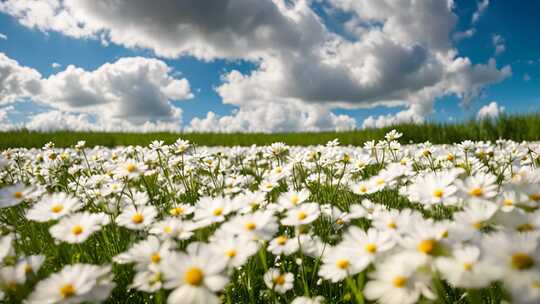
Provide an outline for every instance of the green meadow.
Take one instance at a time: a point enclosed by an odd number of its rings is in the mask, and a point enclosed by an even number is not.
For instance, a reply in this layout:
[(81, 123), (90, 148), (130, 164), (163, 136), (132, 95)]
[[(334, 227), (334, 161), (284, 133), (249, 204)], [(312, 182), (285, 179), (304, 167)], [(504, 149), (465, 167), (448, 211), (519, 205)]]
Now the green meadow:
[(428, 123), (422, 124), (403, 124), (385, 128), (359, 130), (343, 132), (316, 132), (282, 133), (174, 133), (167, 132), (147, 133), (74, 132), (70, 131), (36, 132), (27, 130), (0, 132), (0, 150), (15, 147), (41, 147), (49, 142), (54, 142), (57, 147), (65, 147), (73, 145), (80, 140), (85, 140), (88, 146), (103, 146), (110, 147), (122, 145), (146, 145), (155, 140), (162, 140), (169, 145), (180, 137), (204, 146), (237, 146), (264, 145), (276, 142), (283, 142), (290, 145), (310, 145), (323, 144), (336, 138), (344, 145), (361, 145), (368, 140), (381, 139), (390, 129), (395, 129), (404, 134), (402, 143), (418, 143), (428, 141), (435, 143), (450, 143), (459, 142), (465, 139), (474, 140), (489, 140), (493, 141), (501, 138), (519, 141), (526, 140), (531, 141), (540, 140), (540, 113), (525, 115), (501, 116), (496, 122), (488, 121), (470, 121), (453, 124)]

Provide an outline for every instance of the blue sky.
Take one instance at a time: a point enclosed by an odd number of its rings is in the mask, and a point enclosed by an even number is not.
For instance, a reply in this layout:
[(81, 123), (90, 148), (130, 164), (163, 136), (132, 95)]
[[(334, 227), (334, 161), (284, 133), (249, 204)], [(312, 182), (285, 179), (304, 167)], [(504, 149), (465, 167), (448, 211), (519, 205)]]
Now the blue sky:
[[(430, 98), (420, 97), (421, 89), (434, 85), (430, 81), (405, 88), (388, 98), (384, 92), (393, 89), (377, 69), (382, 64), (374, 64), (374, 68), (354, 76), (382, 88), (365, 98), (362, 92), (371, 89), (352, 82), (351, 94), (345, 96), (336, 91), (350, 89), (344, 85), (325, 80), (315, 68), (313, 74), (300, 72), (301, 78), (278, 74), (289, 66), (298, 67), (299, 72), (309, 68), (298, 62), (301, 56), (281, 52), (279, 37), (291, 35), (300, 42), (310, 33), (357, 47), (361, 49), (368, 39), (366, 33), (399, 19), (401, 12), (390, 10), (380, 17), (376, 11), (370, 12), (369, 1), (355, 7), (345, 0), (308, 2), (304, 8), (295, 1), (285, 2), (286, 8), (276, 9), (278, 1), (251, 8), (267, 13), (270, 6), (277, 11), (264, 26), (279, 38), (275, 41), (264, 41), (243, 29), (229, 38), (222, 32), (199, 34), (196, 29), (209, 24), (195, 24), (183, 20), (186, 16), (170, 21), (188, 25), (185, 40), (178, 38), (178, 47), (172, 41), (165, 52), (159, 48), (170, 42), (148, 37), (144, 23), (130, 33), (122, 32), (121, 24), (110, 25), (105, 16), (102, 23), (87, 21), (103, 12), (90, 5), (83, 7), (70, 6), (67, 2), (52, 8), (53, 16), (64, 10), (86, 28), (73, 35), (71, 26), (80, 29), (77, 25), (58, 25), (50, 18), (36, 18), (35, 11), (43, 15), (39, 9), (31, 4), (22, 7), (13, 1), (3, 2), (0, 11), (0, 33), (6, 36), (0, 40), (0, 53), (5, 53), (6, 76), (22, 75), (18, 68), (28, 68), (39, 72), (40, 93), (22, 93), (17, 89), (0, 91), (1, 128), (24, 127), (41, 129), (70, 128), (69, 124), (56, 126), (53, 120), (59, 117), (82, 124), (78, 129), (93, 128), (89, 124), (108, 125), (95, 127), (109, 130), (111, 125), (120, 125), (134, 130), (146, 121), (153, 122), (147, 128), (208, 131), (286, 131), (358, 128), (376, 125), (363, 122), (370, 116), (377, 126), (405, 120), (449, 122), (475, 118), (480, 109), (494, 101), (498, 112), (521, 113), (540, 110), (539, 84), (540, 80), (540, 37), (536, 32), (540, 25), (540, 17), (532, 12), (540, 12), (540, 1), (456, 1), (448, 11), (440, 12), (431, 7), (419, 7), (435, 18), (447, 18), (455, 22), (444, 30), (447, 44), (442, 50), (423, 40), (422, 33), (390, 30), (380, 35), (381, 39), (395, 40), (407, 53), (413, 46), (423, 50), (418, 56), (429, 58), (453, 50), (457, 53), (453, 59), (468, 58), (471, 68), (463, 71), (464, 79), (482, 78), (476, 86), (451, 88), (452, 80), (442, 81)], [(146, 86), (158, 91), (175, 80), (185, 79), (189, 85), (188, 91), (173, 96), (168, 93), (154, 99), (150, 92), (140, 103), (148, 105), (145, 111), (156, 106), (180, 108), (180, 113), (152, 115), (129, 110), (120, 97), (130, 93), (113, 86), (97, 97), (110, 107), (82, 105), (70, 99), (82, 92), (96, 94), (99, 87), (67, 88), (65, 79), (74, 76), (66, 72), (66, 66), (72, 65), (85, 71), (85, 79), (103, 79), (110, 71), (97, 72), (104, 64), (113, 64), (123, 58), (156, 59), (167, 68), (160, 71), (169, 78), (159, 83), (137, 83), (132, 85)], [(350, 76), (356, 63), (359, 68), (377, 58), (375, 53), (363, 59), (336, 58), (337, 65)], [(489, 59), (496, 62), (486, 79), (474, 75), (473, 65), (488, 65)], [(249, 20), (251, 11), (233, 11), (236, 0), (231, 0), (229, 10), (236, 18)], [(301, 54), (314, 46), (323, 48), (322, 42), (316, 41), (305, 48), (295, 42), (293, 52)], [(415, 55), (395, 59), (396, 72)], [(233, 70), (244, 77), (243, 81), (233, 81), (225, 79)], [(324, 89), (310, 89), (309, 83), (319, 83), (319, 87), (328, 85), (328, 98)], [(273, 21), (281, 18), (292, 22), (290, 29)], [(151, 25), (153, 30), (167, 31), (166, 24)], [(245, 40), (245, 45), (228, 44), (227, 39)], [(209, 1), (207, 10), (193, 12), (203, 15), (215, 9)], [(130, 62), (141, 66), (140, 74), (149, 63), (145, 61)], [(58, 91), (66, 91), (75, 90), (70, 96), (59, 95)], [(469, 37), (457, 37), (468, 30), (475, 33)], [(224, 93), (217, 89), (228, 84), (230, 90)], [(196, 47), (188, 46), (186, 40), (198, 41)], [(312, 55), (314, 62), (323, 61), (321, 55)], [(164, 12), (155, 11), (148, 14), (157, 18)], [(467, 95), (470, 99), (464, 106), (461, 95)], [(129, 77), (121, 79), (145, 79), (152, 76)], [(303, 27), (307, 29), (295, 35), (290, 34)], [(300, 89), (289, 88), (296, 80)], [(236, 24), (221, 24), (236, 30)], [(283, 67), (275, 71), (265, 65)], [(429, 29), (432, 24), (426, 23), (419, 26)], [(302, 12), (295, 20), (290, 14)], [(476, 21), (472, 21), (474, 13), (480, 14)], [(250, 45), (259, 45), (255, 53)], [(249, 77), (262, 71), (260, 77)], [(111, 115), (102, 114), (113, 108)], [(131, 84), (121, 88), (129, 91)], [(57, 82), (45, 80), (57, 77)], [(298, 119), (311, 122), (307, 123), (294, 121)], [(318, 17), (304, 17), (307, 13)], [(208, 48), (201, 55), (200, 48)], [(61, 65), (53, 68), (53, 62)], [(426, 67), (431, 60), (425, 59)], [(55, 98), (64, 100), (60, 104)]]

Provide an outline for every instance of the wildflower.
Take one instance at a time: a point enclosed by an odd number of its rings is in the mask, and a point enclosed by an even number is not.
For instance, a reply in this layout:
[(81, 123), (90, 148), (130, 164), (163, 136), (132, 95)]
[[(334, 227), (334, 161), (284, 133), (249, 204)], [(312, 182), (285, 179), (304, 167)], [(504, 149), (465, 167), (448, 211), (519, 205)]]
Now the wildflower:
[(23, 201), (28, 198), (28, 196), (32, 191), (32, 189), (27, 187), (23, 183), (19, 183), (14, 185), (5, 187), (0, 189), (0, 209), (3, 208), (18, 205)]
[(174, 289), (170, 294), (168, 298), (168, 303), (185, 303), (216, 304), (220, 302), (215, 293), (221, 291), (228, 282), (228, 278), (222, 274), (226, 266), (226, 260), (205, 248), (189, 253), (175, 253), (163, 261), (160, 269), (164, 276), (164, 287)]
[(171, 252), (171, 243), (165, 241), (164, 243), (154, 236), (150, 236), (146, 239), (135, 244), (125, 252), (118, 255), (113, 258), (113, 261), (120, 264), (135, 263), (138, 270), (147, 269), (148, 265), (156, 264), (156, 265), (169, 256)]
[(421, 296), (425, 297), (432, 300), (436, 298), (436, 296), (431, 289), (429, 276), (417, 270), (423, 264), (423, 259), (417, 255), (402, 254), (393, 256), (382, 263), (377, 265), (375, 271), (368, 275), (371, 280), (368, 281), (364, 289), (364, 295), (369, 300), (384, 304), (408, 304), (417, 303)]
[(319, 205), (315, 203), (305, 203), (300, 205), (295, 208), (288, 211), (285, 218), (281, 220), (281, 224), (288, 226), (296, 226), (308, 224), (314, 221), (318, 218), (320, 214)]
[(453, 251), (452, 257), (440, 257), (434, 262), (441, 275), (453, 286), (463, 288), (482, 288), (487, 286), (493, 281), (500, 277), (500, 272), (492, 265), (481, 259), (480, 250), (474, 246), (457, 247)]
[(134, 230), (140, 230), (144, 229), (152, 224), (154, 219), (157, 215), (157, 211), (155, 207), (151, 206), (141, 206), (137, 207), (130, 205), (123, 209), (122, 213), (116, 218), (116, 223), (121, 226)]
[(49, 229), (50, 234), (56, 239), (70, 243), (83, 243), (92, 234), (100, 230), (105, 225), (109, 224), (109, 218), (106, 214), (100, 213), (93, 214), (86, 212), (77, 213), (64, 217), (56, 224)]
[(268, 246), (268, 251), (275, 255), (281, 255), (279, 254), (289, 255), (295, 252), (299, 249), (299, 240), (295, 238), (290, 238), (285, 235), (281, 235), (271, 240)]
[(292, 273), (281, 273), (279, 269), (275, 268), (271, 268), (264, 274), (263, 279), (267, 287), (278, 293), (283, 294), (289, 290), (293, 288), (294, 277)]
[(56, 220), (66, 215), (76, 211), (82, 208), (82, 204), (78, 199), (67, 194), (62, 192), (56, 193), (42, 197), (42, 199), (31, 207), (26, 213), (26, 217), (30, 220), (41, 222), (46, 222), (52, 220)]
[(99, 266), (87, 264), (75, 264), (66, 266), (60, 271), (51, 275), (37, 284), (27, 300), (28, 303), (71, 303), (94, 302), (102, 302), (106, 300), (115, 285), (112, 280), (111, 266)]
[(258, 250), (258, 245), (254, 241), (244, 238), (229, 236), (230, 237), (216, 239), (209, 244), (209, 249), (219, 256), (223, 256), (223, 257), (231, 267), (238, 267), (243, 265), (247, 262), (248, 258), (255, 254)]

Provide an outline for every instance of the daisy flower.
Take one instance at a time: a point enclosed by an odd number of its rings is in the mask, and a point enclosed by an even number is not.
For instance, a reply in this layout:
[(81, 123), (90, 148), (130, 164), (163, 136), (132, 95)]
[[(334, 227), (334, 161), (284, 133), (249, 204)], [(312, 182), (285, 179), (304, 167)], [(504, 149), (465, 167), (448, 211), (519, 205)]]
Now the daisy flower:
[(32, 191), (32, 189), (27, 187), (23, 183), (19, 183), (14, 185), (5, 187), (0, 189), (0, 209), (3, 208), (17, 205), (24, 201)]
[(299, 249), (299, 240), (296, 238), (289, 238), (285, 235), (280, 235), (269, 242), (267, 250), (273, 254), (277, 256), (282, 254), (287, 255), (291, 255)]
[(101, 266), (86, 264), (75, 264), (66, 266), (59, 272), (53, 274), (38, 283), (28, 298), (26, 302), (31, 304), (50, 303), (71, 303), (94, 302), (102, 302), (106, 300), (115, 285), (112, 280), (111, 266)]
[(436, 296), (431, 289), (430, 282), (431, 278), (417, 270), (423, 264), (423, 259), (417, 255), (401, 254), (390, 257), (391, 258), (376, 266), (375, 271), (369, 274), (370, 281), (368, 281), (364, 289), (364, 294), (367, 299), (382, 304), (410, 304), (417, 303), (421, 296), (434, 300)]
[(215, 198), (205, 197), (200, 199), (196, 206), (193, 220), (209, 225), (213, 223), (220, 222), (224, 221), (226, 215), (232, 212), (232, 204), (229, 200), (222, 198)]
[(294, 278), (293, 273), (284, 273), (282, 274), (280, 270), (276, 268), (271, 268), (264, 274), (263, 279), (267, 287), (278, 293), (283, 294), (289, 290), (293, 288)]
[(175, 253), (170, 256), (160, 265), (160, 269), (164, 276), (164, 287), (168, 289), (174, 289), (170, 294), (168, 298), (168, 303), (217, 304), (221, 302), (215, 293), (221, 291), (227, 283), (229, 279), (222, 274), (227, 264), (226, 259), (216, 255), (207, 248), (201, 248), (197, 250), (192, 250), (188, 254), (184, 253)]
[(253, 213), (237, 216), (228, 221), (222, 228), (225, 231), (237, 236), (254, 240), (268, 240), (273, 237), (279, 228), (276, 218), (271, 211), (257, 211)]
[(119, 264), (136, 263), (136, 268), (140, 270), (143, 269), (147, 269), (148, 265), (157, 265), (161, 263), (163, 259), (170, 255), (171, 243), (166, 241), (164, 242), (160, 241), (156, 236), (149, 236), (147, 239), (136, 243), (125, 252), (118, 255), (113, 258), (114, 262)]
[(395, 243), (392, 233), (385, 231), (380, 231), (375, 228), (371, 228), (366, 232), (355, 226), (349, 228), (347, 232), (345, 233), (342, 242), (338, 245), (348, 249), (356, 255), (355, 265), (356, 264), (358, 268), (365, 268), (374, 261), (376, 257), (383, 253), (388, 251), (394, 247)]
[(278, 200), (278, 204), (284, 209), (286, 210), (292, 208), (293, 208), (307, 200), (310, 194), (309, 190), (305, 189), (300, 190), (299, 192), (295, 191), (289, 191), (285, 193), (281, 194)]
[(176, 204), (171, 207), (168, 211), (169, 215), (175, 217), (184, 217), (193, 213), (195, 209), (193, 206), (185, 204)]
[(341, 281), (347, 277), (354, 275), (364, 270), (366, 266), (364, 262), (358, 261), (358, 256), (350, 248), (338, 245), (337, 247), (328, 248), (324, 253), (322, 259), (323, 264), (322, 264), (318, 273), (320, 277), (329, 280), (334, 283)]
[(319, 204), (315, 203), (304, 203), (294, 208), (289, 210), (286, 215), (281, 221), (282, 224), (286, 226), (296, 226), (305, 225), (310, 223), (316, 220), (320, 216)]
[(238, 267), (244, 265), (250, 257), (254, 255), (258, 251), (259, 247), (258, 244), (251, 240), (244, 238), (229, 236), (230, 237), (216, 239), (209, 244), (208, 248), (213, 251), (215, 255), (219, 256), (223, 256), (226, 261), (228, 266), (233, 267)]
[[(521, 298), (524, 292), (529, 293), (529, 289), (534, 288), (539, 281), (540, 265), (539, 235), (531, 233), (496, 233), (485, 237), (482, 242), (482, 246), (483, 250), (486, 254), (486, 259), (493, 267), (502, 272), (502, 281), (508, 288), (514, 297)], [(528, 303), (538, 302), (539, 298), (537, 298), (532, 301), (523, 301)]]
[(56, 220), (68, 214), (76, 211), (82, 208), (82, 203), (76, 198), (69, 195), (65, 193), (53, 193), (55, 194), (43, 196), (40, 201), (35, 204), (27, 211), (26, 216), (29, 220), (40, 222), (46, 222), (52, 220)]
[(106, 214), (100, 213), (95, 214), (86, 212), (77, 213), (64, 217), (56, 224), (49, 228), (49, 232), (55, 239), (69, 243), (82, 243), (92, 234), (100, 230), (104, 226), (108, 224), (110, 220)]
[(118, 215), (116, 219), (116, 223), (121, 226), (134, 230), (140, 230), (144, 229), (152, 224), (154, 219), (157, 215), (157, 211), (155, 207), (151, 206), (140, 206), (136, 207), (132, 205), (129, 205), (123, 209), (122, 213)]
[(154, 223), (150, 229), (148, 233), (156, 235), (163, 239), (167, 239), (171, 238), (181, 240), (186, 240), (190, 238), (195, 234), (191, 231), (194, 229), (192, 222), (186, 222), (174, 217), (170, 217), (158, 222)]
[(466, 201), (472, 202), (483, 201), (489, 201), (497, 195), (497, 186), (496, 182), (497, 178), (493, 174), (479, 173), (475, 175), (467, 177), (464, 181), (458, 179), (456, 182), (458, 186), (461, 191), (462, 198)]
[(122, 179), (120, 178), (136, 179), (143, 174), (144, 174), (147, 169), (147, 167), (145, 164), (141, 163), (131, 160), (127, 160), (119, 165), (115, 170), (115, 174), (118, 178)]
[(474, 246), (466, 246), (464, 247), (459, 247), (454, 249), (451, 257), (440, 257), (436, 259), (435, 264), (441, 275), (444, 278), (453, 286), (461, 288), (483, 288), (487, 286), (493, 281), (500, 277), (500, 272), (497, 268), (481, 259), (481, 256), (479, 248)]

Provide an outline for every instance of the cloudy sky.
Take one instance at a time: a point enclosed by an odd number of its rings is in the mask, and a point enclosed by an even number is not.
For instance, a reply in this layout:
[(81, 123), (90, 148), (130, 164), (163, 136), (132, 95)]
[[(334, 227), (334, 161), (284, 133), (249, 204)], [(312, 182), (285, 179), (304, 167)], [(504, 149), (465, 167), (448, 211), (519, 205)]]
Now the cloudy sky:
[(540, 110), (540, 37), (536, 31), (540, 26), (540, 1), (470, 0), (184, 0), (35, 0), (0, 0), (0, 130), (15, 128), (126, 131), (263, 131), (339, 130), (383, 126), (395, 123), (433, 121), (448, 122), (497, 116), (501, 113), (521, 113)]

